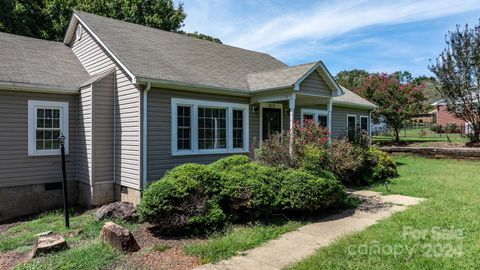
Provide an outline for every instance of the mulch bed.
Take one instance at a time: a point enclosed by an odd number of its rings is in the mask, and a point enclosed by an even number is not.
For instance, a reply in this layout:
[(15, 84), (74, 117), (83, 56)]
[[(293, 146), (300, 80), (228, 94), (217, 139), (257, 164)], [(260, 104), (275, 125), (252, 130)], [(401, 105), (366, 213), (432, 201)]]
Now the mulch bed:
[(27, 261), (29, 257), (29, 253), (20, 253), (13, 251), (9, 251), (7, 252), (0, 252), (0, 269), (4, 270), (8, 270), (13, 269), (16, 265), (21, 263)]
[[(156, 233), (149, 224), (142, 224), (139, 229), (133, 232), (132, 233), (140, 246), (141, 250), (137, 252), (128, 254), (123, 257), (124, 258), (107, 269), (152, 269), (185, 270), (192, 269), (201, 264), (199, 258), (185, 254), (183, 250), (184, 245), (194, 242), (206, 241), (201, 239), (174, 237), (161, 236)], [(152, 250), (148, 252), (144, 251), (156, 245), (166, 245), (170, 248), (162, 252)]]

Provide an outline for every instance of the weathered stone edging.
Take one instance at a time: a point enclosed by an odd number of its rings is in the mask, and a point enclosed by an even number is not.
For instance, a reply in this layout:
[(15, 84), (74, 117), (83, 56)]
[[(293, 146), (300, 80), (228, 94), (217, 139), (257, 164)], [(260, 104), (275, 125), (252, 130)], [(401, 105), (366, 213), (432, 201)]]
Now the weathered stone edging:
[(445, 158), (468, 159), (480, 159), (480, 148), (450, 148), (428, 147), (401, 147), (390, 146), (386, 147), (381, 147), (380, 149), (386, 152), (391, 153), (401, 153), (414, 154), (428, 157), (439, 158)]

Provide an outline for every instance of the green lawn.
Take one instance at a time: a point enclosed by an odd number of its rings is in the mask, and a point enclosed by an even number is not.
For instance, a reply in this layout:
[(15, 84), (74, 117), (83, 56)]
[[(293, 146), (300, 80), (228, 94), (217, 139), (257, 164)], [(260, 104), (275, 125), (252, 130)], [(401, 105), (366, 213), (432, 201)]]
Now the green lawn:
[[(425, 134), (421, 135), (421, 129), (414, 129), (402, 130), (400, 134), (400, 141), (407, 143), (417, 143), (424, 144), (421, 146), (429, 146), (429, 143), (436, 142), (444, 142), (461, 143), (465, 143), (469, 141), (468, 137), (463, 134), (458, 133), (444, 134), (432, 133), (429, 128), (424, 128)], [(394, 141), (394, 136), (389, 136), (384, 135), (380, 136), (372, 136), (372, 141), (381, 144), (385, 144), (390, 143)]]
[(232, 257), (238, 253), (238, 252), (247, 250), (257, 246), (269, 240), (274, 239), (287, 232), (295, 230), (302, 225), (300, 222), (291, 221), (284, 224), (260, 225), (260, 224), (248, 226), (233, 226), (225, 232), (212, 235), (205, 243), (194, 243), (186, 246), (185, 250), (187, 254), (194, 255), (200, 257), (202, 263), (206, 263), (215, 262)]
[[(401, 156), (396, 158), (399, 165), (399, 177), (391, 181), (389, 193), (406, 195), (427, 198), (422, 204), (412, 207), (404, 212), (398, 213), (364, 231), (339, 240), (330, 246), (319, 250), (317, 254), (290, 268), (295, 270), (306, 269), (480, 269), (480, 161), (465, 161), (444, 159), (440, 160), (409, 156)], [(384, 192), (385, 188), (378, 185), (375, 190)], [(419, 230), (414, 233), (403, 234), (413, 230)]]
[[(107, 266), (116, 258), (121, 255), (118, 252), (103, 244), (98, 239), (101, 228), (105, 221), (96, 221), (92, 212), (81, 213), (73, 215), (70, 220), (70, 229), (65, 229), (63, 221), (63, 216), (61, 211), (55, 211), (38, 216), (40, 217), (17, 225), (0, 234), (0, 252), (14, 250), (18, 252), (26, 252), (31, 250), (36, 238), (36, 234), (47, 231), (52, 231), (60, 234), (65, 237), (70, 249), (59, 252), (52, 256), (48, 256), (32, 260), (27, 264), (17, 266), (16, 269), (98, 269)], [(119, 221), (114, 221), (130, 229), (135, 229), (137, 225)]]

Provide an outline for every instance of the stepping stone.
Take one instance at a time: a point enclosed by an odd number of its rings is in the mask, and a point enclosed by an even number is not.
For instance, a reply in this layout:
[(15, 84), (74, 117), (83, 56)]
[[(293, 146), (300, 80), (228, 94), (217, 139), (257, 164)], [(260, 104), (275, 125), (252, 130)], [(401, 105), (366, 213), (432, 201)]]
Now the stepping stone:
[(59, 251), (68, 248), (67, 244), (64, 238), (60, 235), (55, 235), (49, 234), (51, 235), (44, 235), (39, 237), (35, 243), (34, 247), (31, 253), (30, 257), (33, 258), (46, 254)]

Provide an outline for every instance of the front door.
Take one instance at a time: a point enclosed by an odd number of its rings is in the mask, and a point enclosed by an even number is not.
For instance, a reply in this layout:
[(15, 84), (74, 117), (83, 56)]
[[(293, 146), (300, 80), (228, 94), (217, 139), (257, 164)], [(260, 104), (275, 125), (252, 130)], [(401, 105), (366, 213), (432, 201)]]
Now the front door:
[(355, 141), (356, 133), (356, 116), (354, 116), (348, 115), (347, 118), (348, 119), (347, 124), (347, 134), (349, 141), (353, 142)]
[(262, 139), (265, 140), (271, 137), (273, 134), (282, 132), (281, 131), (281, 116), (282, 110), (279, 108), (262, 108)]

